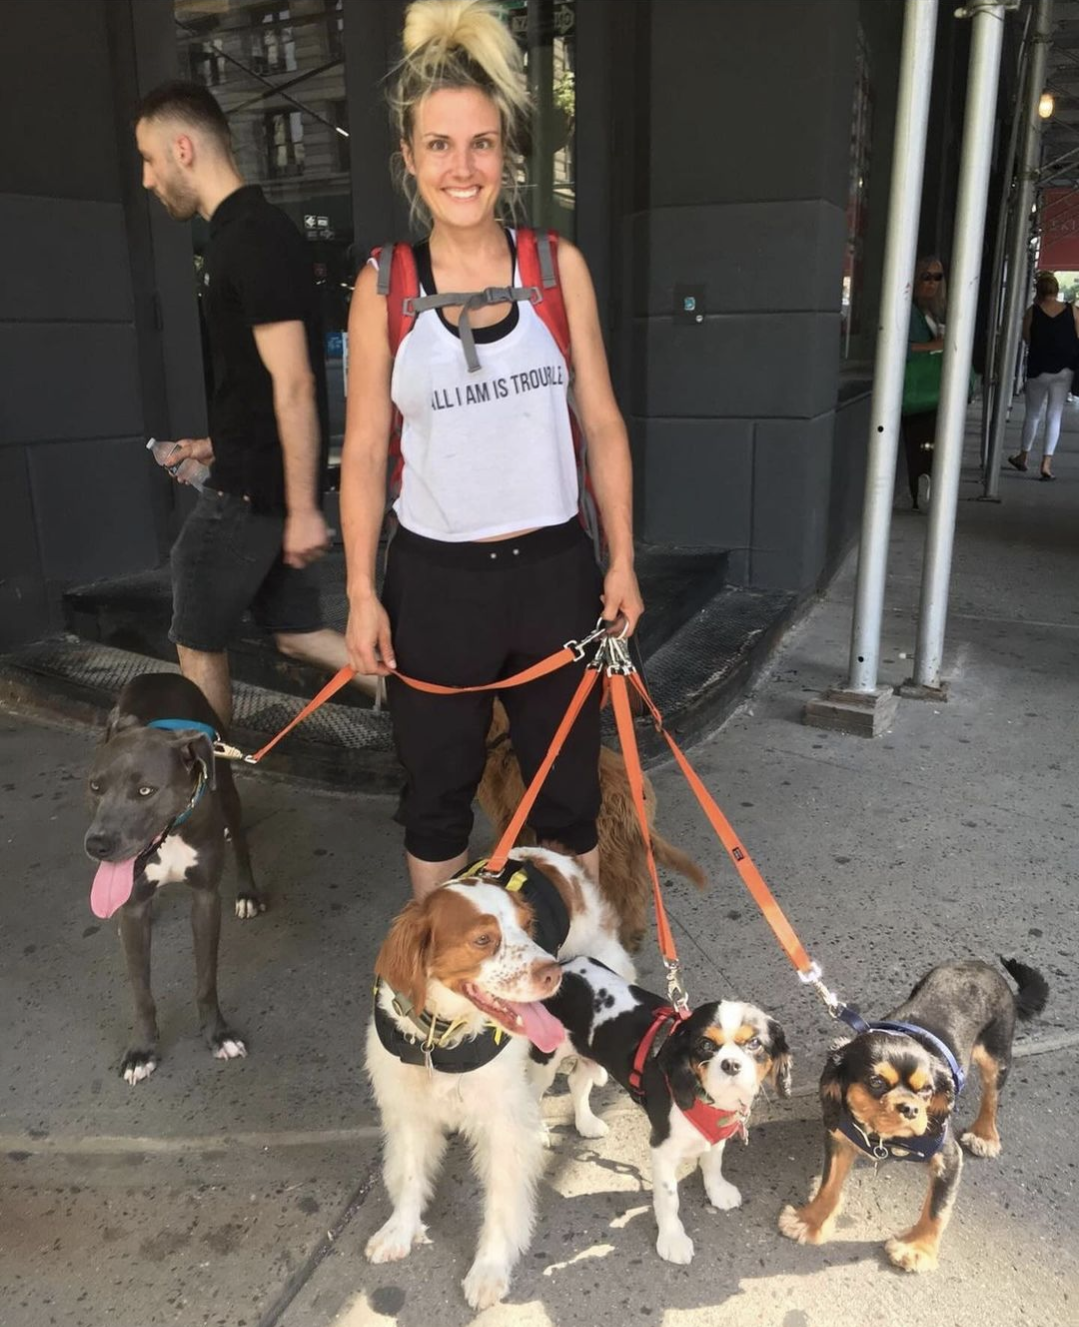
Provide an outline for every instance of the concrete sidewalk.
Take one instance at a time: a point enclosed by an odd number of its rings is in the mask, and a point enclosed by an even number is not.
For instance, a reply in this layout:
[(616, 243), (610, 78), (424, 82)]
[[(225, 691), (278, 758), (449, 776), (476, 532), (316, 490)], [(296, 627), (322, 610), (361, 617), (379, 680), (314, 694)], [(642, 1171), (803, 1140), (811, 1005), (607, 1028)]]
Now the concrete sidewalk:
[[(703, 897), (676, 883), (667, 894), (692, 997), (740, 996), (764, 1004), (783, 1022), (795, 1051), (797, 1093), (790, 1103), (767, 1102), (727, 1168), (746, 1204), (731, 1214), (711, 1212), (695, 1175), (682, 1183), (682, 1212), (698, 1251), (691, 1268), (668, 1266), (655, 1256), (644, 1119), (612, 1088), (598, 1095), (612, 1132), (599, 1143), (578, 1140), (566, 1123), (566, 1098), (550, 1099), (554, 1135), (532, 1248), (520, 1264), (508, 1303), (483, 1315), (482, 1323), (535, 1327), (639, 1321), (673, 1327), (848, 1327), (1076, 1322), (1079, 1269), (1075, 1238), (1078, 1142), (1070, 1130), (1069, 1089), (1079, 1067), (1073, 790), (1079, 697), (1079, 472), (1074, 415), (1069, 412), (1054, 485), (1005, 472), (1001, 507), (974, 502), (974, 470), (964, 471), (947, 639), (948, 704), (902, 701), (894, 731), (874, 743), (801, 726), (803, 701), (842, 680), (848, 647), (854, 561), (786, 639), (765, 682), (718, 734), (689, 753), (832, 984), (871, 1015), (882, 1016), (929, 965), (949, 956), (1013, 954), (1042, 968), (1052, 987), (1046, 1016), (1024, 1027), (1002, 1111), (1005, 1151), (998, 1161), (968, 1160), (938, 1273), (914, 1278), (889, 1267), (879, 1244), (917, 1216), (924, 1184), (921, 1167), (858, 1168), (834, 1244), (808, 1250), (782, 1239), (774, 1223), (783, 1203), (803, 1200), (821, 1150), (815, 1084), (833, 1027), (793, 974), (673, 767), (656, 775), (662, 832), (706, 863), (714, 883)], [(81, 856), (83, 778), (94, 735), (0, 716), (3, 969), (0, 988), (9, 1028), (0, 1053), (0, 1317), (5, 1327), (142, 1327), (170, 1323), (259, 1327), (462, 1326), (472, 1320), (459, 1287), (474, 1245), (476, 1186), (456, 1143), (428, 1218), (431, 1243), (399, 1265), (368, 1267), (361, 1249), (389, 1211), (378, 1175), (377, 1131), (360, 1058), (374, 952), (405, 891), (392, 800), (327, 794), (255, 774), (241, 784), (258, 867), (273, 908), (253, 924), (225, 919), (220, 984), (223, 1009), (251, 1041), (247, 1061), (213, 1062), (197, 1038), (190, 943), (183, 891), (164, 891), (154, 939), (154, 978), (165, 1057), (152, 1080), (132, 1090), (114, 1072), (129, 1028), (129, 997), (114, 925), (99, 925), (87, 907), (92, 868)], [(909, 677), (925, 522), (902, 503), (894, 518), (882, 681)], [(647, 943), (640, 963), (644, 985), (661, 985), (658, 959)]]

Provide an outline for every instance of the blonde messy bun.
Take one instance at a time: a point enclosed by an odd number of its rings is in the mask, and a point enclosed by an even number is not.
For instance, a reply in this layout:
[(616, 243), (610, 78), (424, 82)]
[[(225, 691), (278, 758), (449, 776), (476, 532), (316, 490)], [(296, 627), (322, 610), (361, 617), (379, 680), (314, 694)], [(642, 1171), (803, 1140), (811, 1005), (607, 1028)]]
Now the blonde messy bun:
[[(500, 113), (505, 153), (502, 203), (511, 216), (518, 210), (519, 169), (527, 143), (530, 104), (521, 53), (493, 0), (416, 0), (407, 8), (402, 38), (403, 55), (394, 72), (389, 97), (398, 141), (411, 141), (416, 109), (424, 97), (439, 89), (477, 87), (491, 98)], [(428, 215), (402, 160), (398, 156), (399, 180), (410, 201), (413, 224), (430, 222)]]

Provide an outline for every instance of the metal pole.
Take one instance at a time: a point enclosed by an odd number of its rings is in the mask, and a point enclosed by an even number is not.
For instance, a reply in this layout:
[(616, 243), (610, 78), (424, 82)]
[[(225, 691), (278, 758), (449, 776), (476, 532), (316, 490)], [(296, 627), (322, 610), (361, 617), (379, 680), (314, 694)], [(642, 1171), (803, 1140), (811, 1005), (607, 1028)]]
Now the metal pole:
[(1019, 128), (1023, 117), (1019, 110), (1026, 102), (1030, 70), (1029, 51), (1032, 28), (1032, 11), (1027, 11), (1017, 67), (1015, 102), (1010, 126), (1001, 194), (995, 233), (991, 277), (985, 369), (982, 386), (981, 465), (985, 467), (989, 456), (993, 412), (1000, 393), (1001, 378), (998, 360), (1000, 345), (1001, 311), (1010, 274), (1006, 256), (1010, 251), (1009, 242), (1017, 219), (1013, 205), (1018, 180), (1020, 157)]
[(995, 396), (989, 446), (983, 478), (983, 497), (999, 501), (999, 480), (1005, 428), (1013, 399), (1013, 385), (1021, 318), (1020, 308), (1030, 287), (1026, 282), (1031, 210), (1039, 168), (1041, 128), (1038, 105), (1044, 86), (1048, 47), (1051, 37), (1052, 0), (1035, 0), (1029, 79), (1021, 129), (1022, 138), (1008, 269), (1009, 276), (1001, 336), (1001, 359), (997, 377), (999, 389)]
[(945, 329), (941, 395), (935, 439), (926, 553), (924, 561), (914, 669), (914, 686), (940, 695), (940, 677), (971, 360), (977, 305), (1004, 22), (1005, 4), (975, 1), (967, 6), (973, 24), (950, 286), (950, 306)]
[(877, 686), (884, 593), (905, 362), (908, 351), (912, 275), (915, 262), (936, 29), (937, 0), (906, 0), (880, 317), (876, 355), (867, 471), (847, 691), (871, 694)]

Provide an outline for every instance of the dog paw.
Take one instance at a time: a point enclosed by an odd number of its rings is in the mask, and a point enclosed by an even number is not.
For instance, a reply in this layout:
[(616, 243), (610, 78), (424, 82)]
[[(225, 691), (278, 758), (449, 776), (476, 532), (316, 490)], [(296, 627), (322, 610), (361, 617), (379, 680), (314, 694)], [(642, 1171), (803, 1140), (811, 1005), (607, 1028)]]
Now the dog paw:
[(936, 1269), (938, 1262), (937, 1249), (915, 1242), (909, 1242), (898, 1236), (889, 1239), (885, 1244), (885, 1250), (891, 1262), (896, 1266), (908, 1272), (922, 1272)]
[(477, 1259), (470, 1269), (462, 1284), (466, 1300), (472, 1309), (481, 1310), (492, 1306), (503, 1300), (509, 1288), (510, 1278), (509, 1268), (503, 1263), (491, 1261), (481, 1261)]
[(214, 1058), (225, 1060), (237, 1058), (246, 1058), (247, 1052), (244, 1040), (234, 1033), (227, 1030), (223, 1030), (210, 1039), (210, 1047)]
[(680, 1227), (672, 1231), (661, 1231), (658, 1236), (656, 1244), (656, 1250), (660, 1257), (669, 1262), (682, 1265), (687, 1265), (692, 1261), (694, 1254), (694, 1242)]
[(605, 1137), (609, 1132), (609, 1127), (607, 1123), (593, 1114), (582, 1117), (578, 1116), (575, 1121), (575, 1126), (579, 1136), (589, 1139), (597, 1139)]
[(788, 1204), (781, 1212), (778, 1221), (778, 1227), (781, 1233), (801, 1244), (819, 1244), (825, 1242), (827, 1235), (826, 1227), (813, 1225), (803, 1216), (802, 1211)]
[(414, 1245), (430, 1242), (426, 1239), (425, 1226), (421, 1223), (414, 1225), (401, 1222), (395, 1217), (391, 1217), (368, 1241), (365, 1247), (365, 1257), (371, 1262), (376, 1264), (400, 1260), (406, 1257)]
[(593, 1069), (592, 1080), (594, 1088), (601, 1088), (607, 1085), (609, 1077), (607, 1070), (599, 1065), (595, 1065)]
[(988, 1139), (976, 1134), (972, 1131), (967, 1131), (960, 1138), (961, 1144), (974, 1156), (982, 1158), (995, 1158), (1001, 1154), (1001, 1143), (999, 1137), (995, 1139)]
[(266, 903), (260, 896), (253, 894), (238, 894), (235, 903), (235, 915), (242, 920), (252, 919), (266, 911)]
[(153, 1051), (132, 1049), (127, 1051), (122, 1060), (119, 1071), (124, 1080), (130, 1085), (135, 1085), (149, 1077), (158, 1067), (159, 1060), (157, 1054)]
[(725, 1180), (720, 1180), (706, 1186), (706, 1192), (709, 1203), (718, 1210), (723, 1211), (732, 1210), (742, 1205), (742, 1196), (740, 1191), (737, 1187)]

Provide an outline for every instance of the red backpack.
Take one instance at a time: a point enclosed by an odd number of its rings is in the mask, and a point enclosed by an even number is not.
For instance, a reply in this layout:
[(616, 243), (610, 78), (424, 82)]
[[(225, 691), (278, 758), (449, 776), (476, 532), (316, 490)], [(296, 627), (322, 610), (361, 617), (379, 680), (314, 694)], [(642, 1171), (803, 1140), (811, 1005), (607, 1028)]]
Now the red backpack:
[[(491, 287), (479, 292), (421, 295), (414, 251), (409, 243), (396, 243), (372, 250), (372, 256), (377, 262), (377, 292), (386, 297), (390, 354), (395, 357), (416, 316), (427, 309), (455, 306), (463, 308), (459, 326), (463, 350), (471, 372), (480, 368), (468, 316), (470, 310), (487, 304), (529, 301), (551, 334), (566, 363), (569, 385), (570, 424), (577, 464), (579, 487), (579, 517), (600, 556), (604, 541), (587, 462), (586, 445), (573, 394), (573, 370), (569, 327), (559, 278), (557, 254), (557, 233), (519, 226), (515, 232), (520, 287)], [(400, 490), (404, 462), (401, 449), (402, 417), (395, 407), (391, 427), (389, 489), (391, 501)]]

